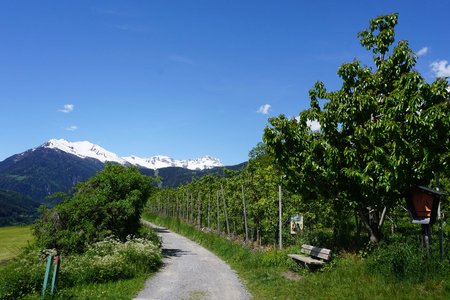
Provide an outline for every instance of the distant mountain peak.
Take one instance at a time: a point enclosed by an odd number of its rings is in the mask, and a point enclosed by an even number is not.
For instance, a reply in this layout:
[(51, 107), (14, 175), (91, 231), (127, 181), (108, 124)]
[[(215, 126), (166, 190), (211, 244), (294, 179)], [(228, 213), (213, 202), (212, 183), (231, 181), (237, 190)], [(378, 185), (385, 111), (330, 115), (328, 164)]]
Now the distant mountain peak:
[(129, 164), (150, 169), (158, 169), (168, 167), (179, 167), (194, 170), (201, 170), (224, 166), (219, 159), (207, 155), (196, 159), (180, 160), (176, 160), (168, 156), (160, 155), (154, 156), (147, 158), (143, 158), (136, 156), (120, 157), (116, 154), (105, 149), (100, 146), (87, 141), (72, 142), (62, 139), (52, 139), (40, 146), (44, 148), (57, 149), (64, 152), (75, 155), (81, 158), (91, 158), (96, 159), (104, 163), (109, 162), (113, 162), (125, 165)]
[(58, 149), (64, 152), (75, 155), (82, 158), (91, 158), (96, 159), (104, 163), (107, 162), (115, 162), (121, 164), (126, 164), (126, 161), (114, 153), (108, 151), (100, 146), (87, 141), (72, 142), (62, 139), (52, 139), (40, 146), (40, 147), (54, 149)]
[(141, 158), (136, 156), (124, 157), (122, 158), (131, 164), (136, 165), (150, 169), (157, 169), (169, 167), (179, 167), (188, 169), (193, 170), (199, 170), (210, 169), (215, 167), (219, 167), (223, 166), (219, 159), (214, 158), (210, 156), (206, 156), (199, 158), (195, 159), (181, 160), (176, 160), (168, 156), (158, 155), (147, 158)]

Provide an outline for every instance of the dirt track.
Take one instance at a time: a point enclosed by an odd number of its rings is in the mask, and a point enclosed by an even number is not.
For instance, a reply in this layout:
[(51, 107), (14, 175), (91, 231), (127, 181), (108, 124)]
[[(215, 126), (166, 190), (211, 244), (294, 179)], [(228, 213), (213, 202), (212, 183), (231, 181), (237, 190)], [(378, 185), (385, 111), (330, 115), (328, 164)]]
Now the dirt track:
[(151, 224), (152, 223), (146, 222), (149, 226), (155, 227), (162, 239), (163, 244), (164, 264), (163, 268), (154, 276), (146, 282), (145, 287), (134, 299), (138, 300), (151, 299), (166, 300), (189, 299), (195, 300), (206, 299), (251, 299), (250, 295), (245, 289), (237, 277), (234, 271), (214, 254), (192, 241), (168, 230)]

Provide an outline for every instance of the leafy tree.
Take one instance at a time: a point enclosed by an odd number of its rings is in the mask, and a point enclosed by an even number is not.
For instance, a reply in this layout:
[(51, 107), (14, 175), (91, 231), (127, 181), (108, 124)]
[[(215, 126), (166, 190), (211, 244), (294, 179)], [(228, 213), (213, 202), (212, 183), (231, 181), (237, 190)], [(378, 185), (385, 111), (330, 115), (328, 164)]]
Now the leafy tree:
[(41, 208), (41, 218), (34, 225), (34, 232), (38, 239), (38, 243), (47, 248), (55, 248), (63, 252), (83, 252), (86, 246), (95, 242), (102, 240), (106, 237), (112, 235), (124, 241), (129, 234), (137, 234), (140, 226), (140, 216), (144, 206), (153, 188), (151, 177), (143, 176), (136, 167), (125, 167), (118, 165), (110, 164), (96, 175), (85, 182), (78, 185), (73, 196), (66, 199), (52, 209)]
[[(317, 82), (309, 94), (311, 102), (309, 109), (301, 112), (298, 119), (289, 119), (283, 116), (269, 119), (272, 126), (265, 129), (264, 138), (268, 150), (286, 175), (292, 189), (311, 199), (328, 199), (336, 210), (357, 209), (372, 241), (377, 242), (381, 237), (380, 229), (387, 209), (394, 207), (414, 185), (427, 185), (433, 177), (433, 173), (448, 170), (450, 159), (450, 109), (448, 83), (446, 79), (440, 77), (430, 84), (414, 68), (417, 58), (410, 48), (407, 41), (400, 41), (393, 47), (395, 39), (395, 27), (398, 21), (398, 14), (391, 14), (371, 19), (369, 28), (359, 33), (360, 44), (373, 53), (373, 66), (364, 66), (357, 60), (342, 65), (337, 72), (342, 79), (342, 87), (336, 91), (328, 92), (322, 82)], [(308, 125), (313, 119), (319, 122), (321, 130), (313, 132)]]

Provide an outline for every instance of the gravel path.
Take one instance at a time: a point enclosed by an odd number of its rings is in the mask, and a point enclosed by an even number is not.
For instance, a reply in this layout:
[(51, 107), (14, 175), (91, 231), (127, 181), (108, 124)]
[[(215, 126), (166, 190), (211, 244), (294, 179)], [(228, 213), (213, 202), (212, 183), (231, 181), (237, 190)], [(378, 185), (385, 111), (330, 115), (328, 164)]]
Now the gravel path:
[(243, 286), (232, 269), (215, 255), (209, 251), (192, 241), (168, 230), (144, 221), (148, 225), (155, 228), (162, 239), (163, 244), (164, 264), (163, 268), (154, 276), (147, 281), (144, 289), (136, 296), (135, 300), (153, 299), (164, 300), (173, 300), (184, 299), (188, 300), (213, 299), (224, 299), (228, 300), (239, 299), (251, 299), (250, 295)]

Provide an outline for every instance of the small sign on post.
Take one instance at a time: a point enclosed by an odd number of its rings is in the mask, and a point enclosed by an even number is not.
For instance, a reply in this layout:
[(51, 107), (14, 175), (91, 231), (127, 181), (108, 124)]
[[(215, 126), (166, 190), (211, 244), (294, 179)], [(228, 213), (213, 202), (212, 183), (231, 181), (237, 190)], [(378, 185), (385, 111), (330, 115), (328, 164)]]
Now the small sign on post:
[(303, 220), (303, 216), (300, 214), (295, 214), (290, 217), (290, 233), (292, 234), (296, 234), (300, 233), (301, 230), (302, 232), (304, 225)]

